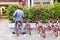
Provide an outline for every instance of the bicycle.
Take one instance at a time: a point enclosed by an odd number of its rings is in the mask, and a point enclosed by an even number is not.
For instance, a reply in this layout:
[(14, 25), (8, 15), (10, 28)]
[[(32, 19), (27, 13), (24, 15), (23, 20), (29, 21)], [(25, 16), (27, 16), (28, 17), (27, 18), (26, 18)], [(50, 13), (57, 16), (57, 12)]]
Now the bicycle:
[(41, 32), (42, 37), (45, 38), (45, 29), (43, 28), (41, 20), (39, 21), (38, 19), (36, 22), (36, 28), (38, 29), (39, 33)]
[(51, 30), (52, 30), (54, 35), (57, 37), (58, 37), (58, 29), (57, 31), (56, 26), (55, 28), (53, 24)]
[(18, 37), (21, 32), (21, 26), (20, 21), (15, 22), (17, 23), (17, 30), (16, 33)]
[(26, 25), (25, 26), (25, 30), (27, 34), (28, 32), (31, 36), (31, 27), (29, 23)]
[(41, 27), (43, 26), (39, 27), (38, 31), (39, 29), (39, 32), (41, 32), (42, 37), (45, 38), (45, 31), (43, 27)]

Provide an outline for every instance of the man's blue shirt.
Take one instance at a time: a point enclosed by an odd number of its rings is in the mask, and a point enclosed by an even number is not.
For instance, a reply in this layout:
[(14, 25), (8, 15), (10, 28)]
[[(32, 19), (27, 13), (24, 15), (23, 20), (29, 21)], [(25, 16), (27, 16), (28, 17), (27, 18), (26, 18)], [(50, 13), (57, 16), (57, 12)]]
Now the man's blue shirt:
[(24, 16), (24, 12), (21, 10), (17, 9), (13, 15), (15, 19), (15, 21), (22, 21)]

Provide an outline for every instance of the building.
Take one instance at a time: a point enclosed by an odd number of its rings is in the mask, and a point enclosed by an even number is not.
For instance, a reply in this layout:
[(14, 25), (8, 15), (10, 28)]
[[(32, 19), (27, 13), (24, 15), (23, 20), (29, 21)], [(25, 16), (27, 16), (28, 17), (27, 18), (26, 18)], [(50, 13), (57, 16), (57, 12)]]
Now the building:
[(60, 2), (60, 0), (53, 0), (59, 2)]
[(29, 6), (28, 7), (36, 5), (35, 4), (39, 5), (37, 4), (43, 4), (41, 5), (48, 4), (53, 4), (53, 1), (55, 0), (25, 0), (25, 6)]
[[(0, 0), (0, 18), (6, 18), (6, 10), (10, 3), (11, 4), (21, 4), (23, 2), (20, 0)], [(37, 4), (37, 5), (42, 4), (42, 5), (47, 4), (53, 4), (53, 0), (23, 0), (24, 2), (24, 6), (28, 6), (26, 7), (30, 8), (30, 6), (33, 6)]]

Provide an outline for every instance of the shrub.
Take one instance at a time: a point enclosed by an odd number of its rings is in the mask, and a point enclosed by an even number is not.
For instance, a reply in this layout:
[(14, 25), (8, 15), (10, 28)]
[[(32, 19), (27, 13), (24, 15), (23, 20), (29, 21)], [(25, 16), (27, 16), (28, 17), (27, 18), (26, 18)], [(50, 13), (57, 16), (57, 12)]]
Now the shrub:
[[(25, 23), (25, 18), (30, 18), (30, 22), (35, 22), (35, 20), (39, 18), (42, 19), (43, 22), (47, 21), (45, 20), (49, 18), (52, 20), (57, 18), (60, 19), (60, 3), (56, 3), (52, 5), (45, 5), (42, 7), (32, 7), (28, 9), (29, 8), (25, 7), (22, 9), (20, 9), (24, 11), (24, 17), (25, 15), (24, 20)], [(10, 21), (13, 21), (13, 16), (12, 16), (14, 12), (18, 6), (16, 5), (11, 5), (7, 8), (7, 12), (8, 18)], [(20, 7), (21, 7), (21, 6), (20, 5)]]
[(44, 7), (42, 7), (34, 8), (36, 7), (30, 8), (29, 13), (31, 21), (31, 22), (35, 22), (35, 20), (39, 18), (43, 20), (44, 23), (46, 19), (51, 18), (51, 19), (55, 16), (53, 15), (54, 13), (54, 6), (52, 5), (44, 5)]
[(9, 7), (7, 9), (7, 15), (10, 22), (13, 22), (13, 14), (17, 8), (19, 6), (15, 5), (9, 5)]
[(60, 19), (60, 3), (55, 3), (54, 6), (54, 17)]
[(28, 8), (26, 7), (23, 8), (24, 14), (24, 21), (25, 23), (25, 18), (29, 18), (29, 15)]

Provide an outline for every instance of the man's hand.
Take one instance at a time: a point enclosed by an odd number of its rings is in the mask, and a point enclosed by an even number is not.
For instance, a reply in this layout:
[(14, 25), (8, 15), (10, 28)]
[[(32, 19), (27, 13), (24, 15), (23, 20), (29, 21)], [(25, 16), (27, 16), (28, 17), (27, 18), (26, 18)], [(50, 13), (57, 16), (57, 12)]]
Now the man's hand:
[(15, 18), (12, 19), (15, 20)]

